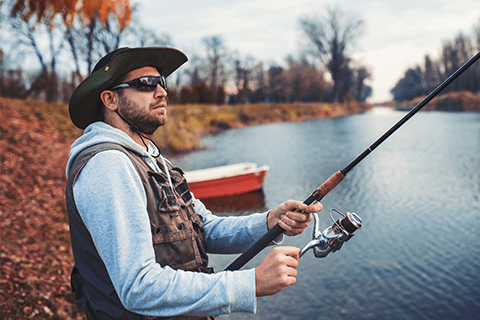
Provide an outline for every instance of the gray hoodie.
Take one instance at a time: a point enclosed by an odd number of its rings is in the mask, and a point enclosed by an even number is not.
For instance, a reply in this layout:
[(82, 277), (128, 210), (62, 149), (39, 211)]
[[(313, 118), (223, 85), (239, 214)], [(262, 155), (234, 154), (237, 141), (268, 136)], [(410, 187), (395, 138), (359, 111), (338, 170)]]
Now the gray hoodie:
[[(105, 265), (117, 293), (125, 308), (136, 313), (152, 316), (168, 316), (182, 314), (205, 316), (225, 314), (233, 312), (247, 312), (254, 313), (256, 309), (255, 286), (255, 269), (207, 274), (172, 269), (168, 266), (162, 267), (156, 262), (146, 204), (147, 200), (142, 182), (129, 158), (123, 153), (117, 150), (102, 151), (89, 160), (78, 176), (73, 189), (75, 202), (81, 217), (91, 235), (97, 250)], [(212, 214), (198, 199), (194, 199), (195, 210), (203, 217), (205, 236), (209, 253), (239, 253), (244, 251), (268, 231), (266, 224), (266, 212), (240, 217), (219, 217)], [(139, 152), (152, 169), (159, 171), (155, 160), (144, 147), (138, 144), (124, 132), (102, 122), (95, 122), (86, 128), (83, 135), (72, 144), (69, 161), (67, 165), (67, 176), (73, 160), (78, 153), (89, 146), (104, 142), (118, 143)], [(162, 164), (167, 160), (160, 156)], [(151, 143), (149, 149), (155, 147)]]

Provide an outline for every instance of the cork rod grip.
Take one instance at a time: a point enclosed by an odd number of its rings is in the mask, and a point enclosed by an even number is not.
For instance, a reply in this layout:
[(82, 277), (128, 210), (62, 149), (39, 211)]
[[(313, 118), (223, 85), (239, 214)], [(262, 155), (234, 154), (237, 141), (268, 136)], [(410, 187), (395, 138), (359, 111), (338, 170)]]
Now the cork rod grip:
[(321, 185), (317, 188), (316, 192), (321, 195), (322, 199), (325, 196), (341, 182), (345, 177), (345, 175), (340, 170), (335, 173), (329, 178)]

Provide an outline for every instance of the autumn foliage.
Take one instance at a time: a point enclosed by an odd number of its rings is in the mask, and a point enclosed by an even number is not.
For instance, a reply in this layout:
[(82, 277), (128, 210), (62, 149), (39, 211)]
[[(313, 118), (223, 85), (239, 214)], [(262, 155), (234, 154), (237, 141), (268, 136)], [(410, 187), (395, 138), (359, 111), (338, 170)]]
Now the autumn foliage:
[(57, 14), (60, 14), (65, 24), (72, 25), (75, 17), (77, 16), (83, 19), (98, 18), (105, 24), (107, 20), (110, 16), (114, 16), (118, 18), (120, 28), (126, 25), (130, 22), (132, 12), (129, 0), (39, 0), (17, 0), (13, 6), (12, 15), (20, 14), (26, 21), (36, 15), (38, 23), (43, 19), (51, 22)]
[(78, 310), (69, 286), (69, 275), (74, 262), (70, 247), (69, 232), (64, 199), (65, 183), (65, 166), (68, 158), (69, 146), (73, 140), (58, 131), (52, 122), (45, 119), (24, 100), (13, 100), (0, 98), (0, 120), (1, 138), (0, 142), (1, 190), (0, 194), (1, 264), (0, 297), (2, 305), (0, 319), (81, 319), (81, 314)]

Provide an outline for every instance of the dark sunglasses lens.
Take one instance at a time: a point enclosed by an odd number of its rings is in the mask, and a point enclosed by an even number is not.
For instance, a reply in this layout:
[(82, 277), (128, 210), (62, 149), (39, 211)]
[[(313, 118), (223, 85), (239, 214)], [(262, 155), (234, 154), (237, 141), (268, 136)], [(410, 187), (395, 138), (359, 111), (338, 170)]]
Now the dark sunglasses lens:
[(154, 91), (156, 88), (157, 84), (161, 84), (160, 85), (165, 91), (166, 89), (166, 82), (165, 77), (161, 76), (159, 77), (146, 77), (135, 79), (135, 83), (137, 90), (142, 91)]

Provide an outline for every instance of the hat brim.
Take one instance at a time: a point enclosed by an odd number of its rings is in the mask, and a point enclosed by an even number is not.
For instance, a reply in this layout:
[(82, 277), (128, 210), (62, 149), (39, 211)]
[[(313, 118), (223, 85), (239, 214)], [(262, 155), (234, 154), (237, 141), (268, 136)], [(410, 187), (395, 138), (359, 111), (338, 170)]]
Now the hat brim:
[(69, 103), (69, 109), (70, 117), (75, 126), (81, 129), (85, 129), (90, 124), (96, 121), (101, 121), (103, 117), (98, 107), (100, 93), (110, 87), (120, 77), (130, 71), (147, 66), (152, 66), (157, 68), (165, 78), (167, 77), (188, 60), (185, 54), (178, 50), (173, 48), (163, 47), (152, 47), (150, 48), (125, 48), (120, 50), (113, 55), (108, 65), (101, 69), (94, 72), (77, 86), (71, 97)]

